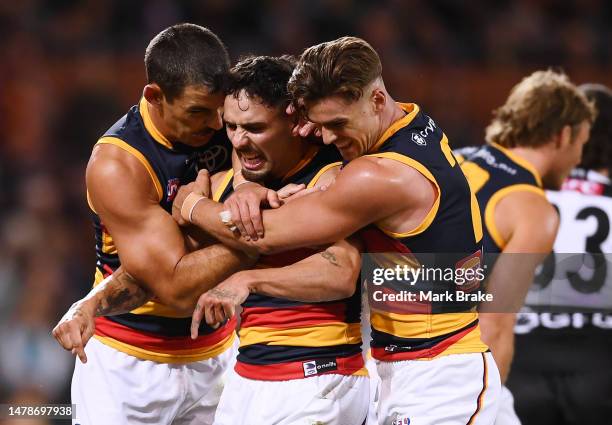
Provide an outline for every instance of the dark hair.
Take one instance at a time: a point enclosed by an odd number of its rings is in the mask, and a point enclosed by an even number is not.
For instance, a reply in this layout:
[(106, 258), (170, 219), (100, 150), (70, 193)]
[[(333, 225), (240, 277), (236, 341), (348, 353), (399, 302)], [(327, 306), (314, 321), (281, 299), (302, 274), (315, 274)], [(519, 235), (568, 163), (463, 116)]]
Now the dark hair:
[(181, 94), (187, 85), (204, 85), (213, 93), (217, 92), (222, 89), (224, 80), (230, 65), (229, 55), (221, 40), (212, 32), (208, 29), (194, 24), (182, 23), (167, 28), (155, 36), (148, 45), (145, 54), (145, 66), (148, 83), (157, 83), (160, 87), (169, 102)]
[(288, 55), (278, 57), (262, 56), (250, 56), (242, 58), (230, 71), (227, 79), (226, 90), (226, 95), (232, 95), (237, 98), (242, 89), (251, 97), (258, 97), (265, 105), (275, 108), (280, 108), (284, 110), (290, 102), (290, 98), (287, 88), (287, 84), (295, 66), (295, 58)]
[(604, 85), (598, 84), (585, 84), (579, 86), (579, 90), (584, 93), (587, 98), (593, 102), (598, 112), (598, 114), (592, 126), (588, 142), (584, 145), (581, 166), (588, 169), (603, 169), (612, 170), (612, 90)]
[(330, 96), (338, 95), (349, 101), (357, 101), (363, 94), (363, 89), (382, 74), (382, 67), (379, 56), (372, 46), (362, 39), (354, 37), (343, 37), (336, 40), (313, 46), (303, 51), (289, 84), (289, 90), (296, 104), (302, 106)]
[(580, 123), (586, 120), (593, 123), (595, 116), (593, 105), (577, 88), (563, 72), (545, 71), (537, 71), (526, 77), (512, 89), (510, 94), (504, 105), (494, 111), (494, 117), (486, 130), (486, 140), (508, 148), (521, 146), (536, 147), (546, 144), (553, 136), (557, 134), (567, 125), (572, 126), (572, 138), (576, 135)]

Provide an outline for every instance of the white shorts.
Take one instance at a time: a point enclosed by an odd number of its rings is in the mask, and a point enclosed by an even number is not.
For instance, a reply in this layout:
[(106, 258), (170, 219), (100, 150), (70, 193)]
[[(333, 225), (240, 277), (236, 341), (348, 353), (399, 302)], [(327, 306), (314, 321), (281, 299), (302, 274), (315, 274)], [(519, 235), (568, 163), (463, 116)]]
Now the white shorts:
[(364, 376), (348, 376), (331, 374), (284, 381), (265, 381), (248, 379), (234, 373), (228, 379), (215, 418), (214, 425), (234, 425), (238, 424), (269, 425), (362, 425), (366, 417), (369, 403), (369, 378)]
[(520, 419), (518, 417), (514, 409), (514, 400), (512, 395), (509, 389), (505, 386), (506, 385), (502, 386), (498, 413), (495, 421), (495, 425), (521, 425)]
[(367, 425), (378, 425), (377, 413), (379, 402), (380, 394), (380, 390), (381, 380), (378, 374), (376, 367), (376, 363), (374, 359), (369, 356), (366, 362), (366, 366), (370, 379), (370, 401), (366, 424)]
[(86, 364), (76, 360), (71, 389), (72, 403), (76, 405), (76, 419), (73, 419), (73, 425), (112, 425), (131, 424), (182, 425), (190, 424), (211, 425), (223, 387), (223, 376), (225, 371), (232, 367), (235, 360), (237, 343), (218, 356), (197, 362), (181, 364), (169, 364), (139, 359), (114, 349), (92, 338), (85, 348), (88, 360)]
[(501, 387), (499, 373), (491, 353), (471, 353), (469, 354), (454, 354), (443, 356), (430, 360), (417, 360), (393, 362), (377, 361), (377, 367), (381, 380), (381, 390), (378, 414), (379, 425), (459, 425), (494, 424), (497, 413)]

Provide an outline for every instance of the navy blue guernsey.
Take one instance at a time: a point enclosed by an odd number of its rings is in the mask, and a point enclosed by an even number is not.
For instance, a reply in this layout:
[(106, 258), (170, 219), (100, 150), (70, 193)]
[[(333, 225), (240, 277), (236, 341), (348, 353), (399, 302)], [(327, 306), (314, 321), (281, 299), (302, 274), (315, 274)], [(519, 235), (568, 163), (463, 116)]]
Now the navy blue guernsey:
[[(248, 379), (269, 380), (280, 380), (297, 379), (327, 373), (350, 375), (366, 375), (361, 350), (360, 314), (361, 302), (360, 292), (358, 289), (352, 297), (336, 301), (313, 303), (298, 302), (259, 294), (250, 294), (242, 306), (239, 353), (235, 371)], [(341, 164), (339, 153), (334, 146), (317, 146), (313, 145), (298, 165), (281, 180), (268, 182), (267, 187), (277, 190), (288, 183), (303, 184), (313, 188), (321, 175), (330, 168)], [(263, 268), (287, 266), (304, 259), (320, 250), (302, 248), (271, 255), (262, 256), (256, 267)], [(214, 195), (215, 200), (224, 201), (232, 192), (233, 171), (229, 170)]]
[(506, 243), (500, 234), (494, 222), (494, 215), (495, 207), (504, 196), (517, 191), (529, 191), (545, 196), (542, 186), (541, 178), (533, 166), (523, 159), (518, 157), (508, 150), (496, 144), (492, 143), (476, 148), (471, 147), (458, 150), (458, 157), (461, 162), (461, 167), (465, 174), (473, 191), (476, 195), (484, 222), (483, 235), (484, 249), (486, 253), (501, 253)]
[[(207, 168), (211, 173), (231, 166), (231, 146), (224, 132), (217, 133), (209, 143), (199, 149), (168, 141), (155, 127), (148, 112), (146, 99), (142, 98), (139, 104), (133, 107), (100, 138), (97, 144), (112, 144), (138, 159), (151, 177), (156, 190), (160, 206), (171, 214), (172, 202), (180, 186), (194, 180), (199, 169)], [(200, 330), (200, 337), (193, 341), (190, 337), (190, 317), (182, 317), (179, 313), (153, 299), (130, 313), (113, 316), (96, 318), (96, 328), (95, 337), (105, 344), (138, 358), (163, 362), (190, 362), (212, 357), (225, 350), (232, 342), (236, 319), (231, 320), (216, 331), (204, 324)], [(113, 273), (120, 265), (119, 257), (111, 235), (99, 217), (92, 209), (96, 240), (96, 269), (94, 286)]]
[[(390, 268), (388, 253), (406, 254), (412, 260), (414, 269), (426, 264), (441, 269), (456, 270), (479, 267), (482, 255), (482, 228), (478, 204), (449, 146), (447, 137), (433, 119), (423, 113), (416, 104), (398, 104), (406, 114), (386, 131), (366, 156), (382, 158), (397, 161), (416, 170), (429, 180), (437, 192), (434, 204), (426, 217), (416, 228), (404, 233), (393, 232), (376, 223), (361, 231), (368, 252), (373, 253), (377, 267)], [(450, 302), (431, 300), (425, 302), (385, 303), (373, 303), (371, 295), (372, 353), (374, 358), (387, 361), (429, 359), (448, 354), (483, 352), (488, 349), (481, 341), (475, 302)], [(430, 287), (435, 290), (452, 293), (476, 291), (480, 287), (472, 282), (464, 287), (457, 286), (453, 280), (442, 282), (441, 278)], [(388, 290), (395, 292), (410, 289), (407, 284), (400, 282), (389, 282)]]

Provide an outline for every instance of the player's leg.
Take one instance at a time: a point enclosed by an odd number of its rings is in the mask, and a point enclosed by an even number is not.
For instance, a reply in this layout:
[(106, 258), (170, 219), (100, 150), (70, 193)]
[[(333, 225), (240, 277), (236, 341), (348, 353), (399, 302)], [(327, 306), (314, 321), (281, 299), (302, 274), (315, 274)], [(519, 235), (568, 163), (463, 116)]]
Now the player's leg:
[(134, 424), (169, 424), (176, 413), (181, 395), (179, 369), (167, 364), (138, 359), (107, 346), (93, 337), (85, 348), (88, 359), (86, 364), (76, 361), (71, 390), (73, 404), (75, 404), (76, 414), (73, 424), (85, 425)]
[(514, 406), (514, 399), (512, 394), (508, 388), (504, 384), (501, 390), (498, 414), (495, 420), (495, 425), (521, 425), (521, 422), (518, 417), (515, 411)]
[(360, 425), (366, 420), (369, 403), (369, 378), (361, 376), (348, 376), (329, 374), (309, 378), (284, 381), (259, 381), (247, 379), (237, 375), (231, 377), (222, 396), (214, 423), (216, 425), (232, 425), (238, 423), (248, 423), (286, 425), (298, 425), (320, 423), (328, 425)]
[(233, 372), (238, 346), (238, 338), (235, 338), (234, 343), (227, 350), (215, 357), (185, 365), (184, 371), (185, 398), (172, 425), (211, 425), (213, 421), (226, 381)]
[(377, 362), (378, 371), (382, 381), (378, 418), (380, 425), (402, 424), (423, 425), (435, 425), (443, 423), (447, 425), (462, 425), (493, 424), (497, 413), (501, 387), (498, 369), (490, 353), (472, 353), (442, 356), (436, 359), (393, 362)]

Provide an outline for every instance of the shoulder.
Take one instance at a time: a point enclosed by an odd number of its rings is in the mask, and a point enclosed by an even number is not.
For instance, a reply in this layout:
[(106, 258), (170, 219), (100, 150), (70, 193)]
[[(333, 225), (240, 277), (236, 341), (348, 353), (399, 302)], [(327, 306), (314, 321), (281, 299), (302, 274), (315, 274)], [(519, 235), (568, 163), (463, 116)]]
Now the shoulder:
[(523, 231), (531, 234), (534, 238), (538, 237), (548, 240), (554, 240), (558, 229), (559, 221), (559, 217), (557, 212), (550, 202), (546, 199), (545, 194), (535, 191), (519, 191), (513, 192), (504, 197), (498, 204), (496, 208), (498, 225), (503, 224), (498, 221), (505, 221), (507, 226), (511, 228), (511, 233), (518, 231)]

